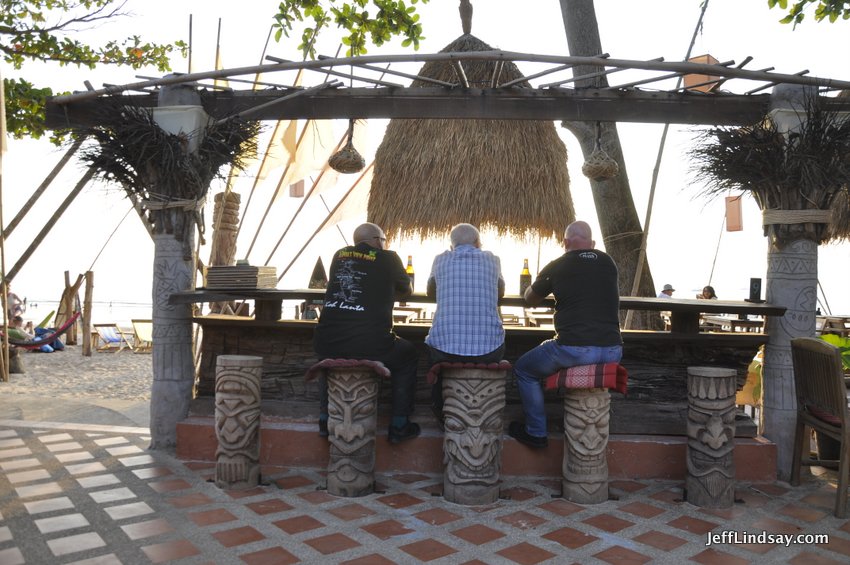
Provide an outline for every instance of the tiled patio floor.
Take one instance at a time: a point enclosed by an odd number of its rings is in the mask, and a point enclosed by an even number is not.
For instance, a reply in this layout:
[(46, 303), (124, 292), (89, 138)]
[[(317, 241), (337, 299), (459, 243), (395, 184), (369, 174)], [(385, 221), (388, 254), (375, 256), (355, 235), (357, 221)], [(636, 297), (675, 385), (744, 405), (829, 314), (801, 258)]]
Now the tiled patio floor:
[[(263, 485), (245, 492), (225, 492), (214, 486), (210, 464), (184, 463), (163, 452), (147, 451), (147, 429), (3, 420), (0, 429), (0, 565), (37, 564), (245, 563), (250, 564), (325, 563), (375, 564), (546, 563), (778, 563), (813, 564), (850, 562), (850, 520), (833, 518), (834, 472), (820, 469), (798, 489), (783, 483), (739, 484), (735, 507), (721, 511), (704, 510), (682, 501), (682, 482), (613, 481), (611, 501), (595, 506), (579, 506), (558, 498), (559, 484), (547, 479), (508, 477), (503, 482), (502, 499), (487, 507), (463, 507), (443, 501), (441, 477), (417, 474), (379, 475), (379, 492), (359, 499), (340, 499), (324, 492), (324, 472), (311, 469), (263, 469)], [(770, 543), (705, 545), (708, 533), (828, 534), (828, 544), (803, 543), (786, 546)]]

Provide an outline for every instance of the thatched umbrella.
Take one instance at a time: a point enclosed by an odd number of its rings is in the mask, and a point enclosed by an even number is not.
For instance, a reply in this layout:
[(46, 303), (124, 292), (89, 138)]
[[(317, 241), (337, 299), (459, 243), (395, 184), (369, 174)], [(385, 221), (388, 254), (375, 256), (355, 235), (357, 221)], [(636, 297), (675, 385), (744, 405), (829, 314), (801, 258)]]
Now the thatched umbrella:
[[(495, 229), (499, 234), (561, 238), (565, 225), (574, 220), (575, 214), (569, 189), (566, 149), (551, 121), (446, 119), (392, 119), (375, 157), (374, 173), (368, 205), (368, 220), (382, 226), (390, 237), (418, 235), (423, 238), (447, 233), (457, 223), (466, 222)], [(472, 88), (489, 86), (496, 72), (496, 61), (465, 63), (464, 71)], [(454, 67), (448, 62), (428, 62), (421, 68), (419, 75), (450, 82), (458, 80)], [(443, 52), (485, 51), (494, 49), (468, 32), (444, 48)], [(505, 62), (499, 78), (500, 83), (523, 77), (514, 63)], [(414, 80), (413, 87), (431, 86), (423, 81)], [(515, 88), (528, 87), (528, 83), (519, 83)]]

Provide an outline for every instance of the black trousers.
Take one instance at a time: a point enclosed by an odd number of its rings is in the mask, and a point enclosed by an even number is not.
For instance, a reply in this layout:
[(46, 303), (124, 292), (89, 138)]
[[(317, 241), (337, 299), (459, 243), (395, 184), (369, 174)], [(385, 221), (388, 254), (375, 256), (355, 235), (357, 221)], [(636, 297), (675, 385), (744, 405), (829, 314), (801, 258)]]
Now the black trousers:
[[(345, 358), (364, 359), (382, 362), (390, 370), (392, 417), (408, 417), (413, 411), (418, 361), (418, 353), (415, 346), (410, 342), (402, 338), (396, 337), (392, 348), (382, 355), (362, 356), (344, 356)], [(320, 414), (325, 417), (328, 413), (328, 390), (326, 378), (322, 376), (318, 380), (320, 399)], [(320, 359), (335, 358), (335, 356), (325, 356)]]

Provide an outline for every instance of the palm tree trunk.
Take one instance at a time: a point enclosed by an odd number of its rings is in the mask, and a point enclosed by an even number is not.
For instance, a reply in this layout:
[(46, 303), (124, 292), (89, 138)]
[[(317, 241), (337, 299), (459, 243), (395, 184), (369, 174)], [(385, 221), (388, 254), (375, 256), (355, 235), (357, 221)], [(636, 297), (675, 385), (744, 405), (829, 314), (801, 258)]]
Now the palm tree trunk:
[(783, 317), (769, 317), (766, 328), (770, 338), (765, 350), (764, 379), (764, 406), (765, 436), (777, 445), (777, 477), (787, 481), (790, 477), (796, 414), (796, 399), (790, 342), (792, 338), (815, 336), (818, 245), (809, 239), (798, 239), (781, 248), (774, 243), (769, 244), (768, 257), (767, 284), (766, 296), (767, 302), (788, 308)]
[[(168, 302), (171, 293), (193, 289), (194, 263), (191, 256), (187, 259), (185, 250), (194, 248), (194, 230), (190, 227), (180, 234), (185, 241), (178, 239), (174, 233), (154, 233), (153, 313), (154, 342), (153, 353), (153, 380), (151, 392), (151, 449), (170, 448), (176, 446), (176, 424), (188, 415), (194, 381), (194, 368), (192, 350), (192, 308), (189, 304), (173, 305)], [(181, 211), (171, 210), (170, 214), (186, 214)], [(192, 225), (186, 218), (186, 224)]]

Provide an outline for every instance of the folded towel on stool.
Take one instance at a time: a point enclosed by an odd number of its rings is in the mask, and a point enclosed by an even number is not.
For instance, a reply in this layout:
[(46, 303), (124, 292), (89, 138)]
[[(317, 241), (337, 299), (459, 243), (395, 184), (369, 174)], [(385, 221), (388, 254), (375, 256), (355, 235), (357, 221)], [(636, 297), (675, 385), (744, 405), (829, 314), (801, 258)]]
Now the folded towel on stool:
[(626, 395), (627, 385), (627, 370), (618, 363), (598, 363), (600, 364), (582, 365), (562, 369), (546, 378), (544, 387), (548, 390), (563, 388), (609, 388)]

